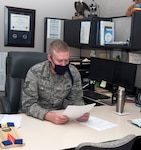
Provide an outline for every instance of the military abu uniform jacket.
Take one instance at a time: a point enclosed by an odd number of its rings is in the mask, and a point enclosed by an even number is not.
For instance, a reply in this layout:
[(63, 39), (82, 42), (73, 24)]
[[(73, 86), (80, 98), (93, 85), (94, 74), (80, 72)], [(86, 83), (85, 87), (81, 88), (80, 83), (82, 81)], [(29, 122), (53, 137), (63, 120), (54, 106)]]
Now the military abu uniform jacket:
[(49, 61), (45, 61), (43, 62), (35, 65), (31, 68), (29, 70), (26, 77), (23, 88), (22, 101), (22, 106), (21, 111), (29, 115), (42, 120), (44, 119), (44, 115), (49, 111), (58, 110), (63, 109), (67, 107), (67, 105), (83, 105), (84, 103), (83, 98), (83, 94), (81, 82), (81, 77), (79, 72), (76, 67), (70, 64), (69, 63), (69, 67), (71, 74), (71, 75), (67, 72), (63, 75), (55, 75), (50, 72), (50, 63)]

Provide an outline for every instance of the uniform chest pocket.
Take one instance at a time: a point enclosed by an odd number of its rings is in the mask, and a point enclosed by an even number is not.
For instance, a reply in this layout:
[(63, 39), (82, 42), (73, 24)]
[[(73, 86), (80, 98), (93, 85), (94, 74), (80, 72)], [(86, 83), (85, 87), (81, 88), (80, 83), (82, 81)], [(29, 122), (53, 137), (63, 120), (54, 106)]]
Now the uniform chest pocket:
[(71, 85), (70, 82), (68, 82), (64, 83), (64, 82), (60, 80), (59, 82), (55, 82), (55, 81), (51, 79), (50, 81), (48, 80), (42, 80), (39, 82), (39, 86), (38, 89), (39, 87), (40, 96), (45, 98), (46, 96), (51, 99), (57, 98), (58, 99), (62, 99), (66, 98), (68, 94), (69, 94), (71, 89)]
[(55, 94), (57, 98), (58, 97), (60, 99), (64, 99), (68, 96), (69, 92), (70, 94), (71, 86), (59, 85), (61, 86), (57, 85), (59, 86), (55, 86), (54, 89), (54, 96)]
[(41, 81), (38, 85), (39, 96), (43, 98), (47, 98), (48, 99), (52, 97), (52, 91), (53, 91), (52, 87), (49, 82), (43, 81)]

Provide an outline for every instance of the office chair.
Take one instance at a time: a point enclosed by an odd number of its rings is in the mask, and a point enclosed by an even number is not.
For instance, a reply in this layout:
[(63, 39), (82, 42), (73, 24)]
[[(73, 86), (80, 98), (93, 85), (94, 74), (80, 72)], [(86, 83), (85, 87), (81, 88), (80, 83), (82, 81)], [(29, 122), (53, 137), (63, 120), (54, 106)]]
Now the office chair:
[(128, 135), (120, 139), (115, 140), (111, 141), (96, 143), (86, 142), (88, 143), (82, 143), (78, 145), (75, 149), (76, 150), (132, 150), (132, 148), (133, 144), (136, 139), (136, 136), (132, 134)]
[(134, 142), (131, 150), (140, 150), (141, 148), (141, 135), (139, 136), (137, 136)]
[(47, 60), (47, 55), (46, 53), (38, 52), (21, 52), (11, 51), (10, 53), (9, 51), (6, 60), (6, 75), (5, 92), (5, 96), (1, 96), (0, 99), (0, 100), (2, 107), (2, 113), (12, 114), (17, 113), (18, 113), (19, 109), (20, 109), (21, 101), (22, 87), (26, 74), (30, 67), (40, 62)]

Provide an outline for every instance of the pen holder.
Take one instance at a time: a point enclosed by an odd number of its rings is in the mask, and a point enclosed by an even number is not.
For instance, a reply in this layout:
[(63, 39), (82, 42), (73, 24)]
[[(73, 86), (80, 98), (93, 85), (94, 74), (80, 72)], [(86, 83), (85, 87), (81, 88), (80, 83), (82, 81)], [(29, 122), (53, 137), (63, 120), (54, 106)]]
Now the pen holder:
[(116, 108), (116, 112), (119, 113), (123, 113), (124, 112), (125, 98), (125, 90), (124, 89), (120, 89), (119, 91), (118, 89), (117, 95), (117, 99)]

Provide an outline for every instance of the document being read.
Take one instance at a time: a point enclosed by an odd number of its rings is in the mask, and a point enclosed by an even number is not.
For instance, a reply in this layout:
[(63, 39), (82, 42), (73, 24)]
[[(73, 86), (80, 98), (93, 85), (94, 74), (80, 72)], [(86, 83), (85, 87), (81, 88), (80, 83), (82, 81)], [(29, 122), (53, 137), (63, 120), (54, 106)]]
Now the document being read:
[(76, 119), (80, 117), (84, 114), (88, 112), (90, 112), (90, 110), (97, 104), (94, 103), (92, 104), (91, 104), (80, 106), (72, 105), (66, 106), (68, 107), (64, 110), (63, 115), (66, 115), (67, 116), (72, 120)]

